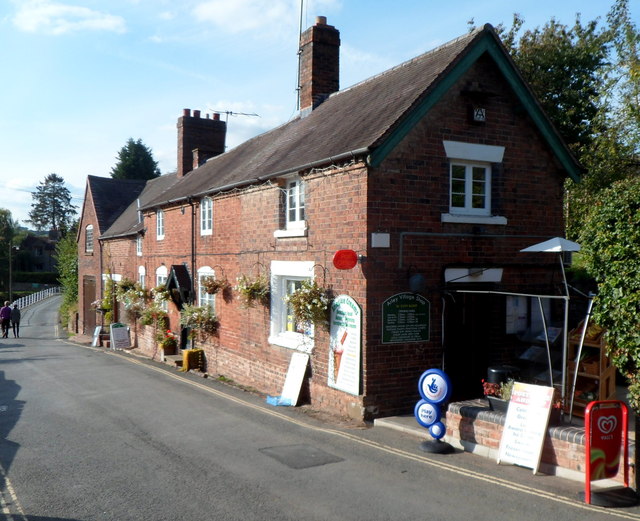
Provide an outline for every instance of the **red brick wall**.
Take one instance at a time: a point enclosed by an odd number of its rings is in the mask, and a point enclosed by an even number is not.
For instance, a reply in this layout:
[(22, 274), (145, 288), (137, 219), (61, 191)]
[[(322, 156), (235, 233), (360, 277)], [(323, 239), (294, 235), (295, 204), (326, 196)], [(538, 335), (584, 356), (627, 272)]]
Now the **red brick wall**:
[[(533, 267), (543, 263), (557, 263), (556, 257), (541, 258), (540, 254), (518, 254), (520, 249), (551, 237), (563, 235), (562, 197), (563, 176), (549, 149), (490, 60), (479, 60), (406, 137), (380, 167), (371, 171), (369, 179), (369, 232), (390, 232), (392, 246), (387, 249), (370, 249), (367, 264), (368, 306), (375, 311), (368, 316), (367, 329), (366, 399), (372, 403), (379, 402), (381, 415), (409, 412), (417, 399), (417, 380), (425, 369), (442, 366), (441, 326), (444, 267), (452, 265), (504, 266), (503, 287), (513, 291), (548, 282), (548, 273)], [(441, 223), (441, 215), (449, 212), (449, 163), (442, 143), (442, 139), (505, 147), (503, 163), (493, 170), (492, 213), (508, 218), (507, 226)], [(414, 273), (424, 274), (428, 290), (425, 294), (431, 304), (431, 340), (425, 344), (381, 345), (381, 317), (379, 311), (383, 301), (395, 293), (408, 290), (408, 276)], [(487, 114), (486, 124), (470, 122), (470, 100), (461, 93), (474, 83), (488, 87), (493, 95), (482, 102)]]
[[(214, 235), (200, 237), (198, 207), (195, 214), (196, 259), (192, 267), (191, 246), (191, 206), (185, 205), (165, 209), (165, 239), (155, 240), (155, 214), (145, 215), (144, 259), (148, 287), (155, 285), (155, 270), (161, 265), (186, 264), (192, 274), (207, 265), (234, 284), (238, 275), (268, 275), (272, 260), (314, 262), (316, 279), (337, 294), (349, 294), (363, 309), (362, 395), (354, 396), (327, 387), (329, 341), (327, 332), (317, 330), (306, 389), (311, 405), (338, 414), (385, 416), (410, 410), (417, 399), (417, 380), (424, 369), (441, 364), (441, 300), (443, 293), (443, 268), (449, 264), (506, 265), (503, 283), (512, 287), (540, 281), (520, 276), (521, 266), (555, 261), (516, 253), (522, 248), (546, 238), (562, 234), (562, 178), (557, 163), (491, 62), (479, 61), (408, 134), (377, 169), (358, 163), (341, 168), (305, 173), (308, 233), (306, 237), (274, 238), (273, 232), (280, 228), (281, 189), (276, 182), (213, 197)], [(205, 349), (208, 371), (270, 394), (281, 393), (292, 350), (269, 344), (270, 310), (259, 305), (246, 309), (233, 291), (230, 298), (216, 295), (216, 310), (221, 328), (211, 340), (196, 345)], [(494, 172), (493, 209), (509, 220), (506, 226), (441, 223), (441, 215), (448, 212), (449, 172), (442, 139), (506, 147), (504, 161)], [(421, 272), (427, 279), (426, 297), (431, 301), (431, 337), (427, 343), (381, 344), (381, 304), (395, 293), (408, 291), (408, 275)], [(487, 86), (493, 95), (486, 100), (487, 122), (479, 126), (469, 121), (470, 100), (460, 93), (474, 81)], [(330, 264), (335, 250), (349, 248), (367, 257), (352, 270), (338, 271)], [(113, 259), (121, 259), (123, 274), (128, 254), (131, 264), (128, 272), (136, 273), (140, 259), (114, 243)], [(369, 239), (371, 232), (390, 233), (390, 248), (370, 248)], [(171, 328), (179, 331), (177, 309), (170, 303)], [(145, 329), (140, 345), (151, 352), (153, 340)], [(411, 232), (430, 234), (405, 236), (400, 257), (401, 234)]]
[[(83, 281), (87, 276), (95, 278), (96, 288), (96, 299), (101, 298), (101, 245), (98, 239), (100, 232), (98, 228), (96, 213), (90, 197), (86, 197), (82, 215), (80, 221), (80, 229), (78, 235), (78, 280), (79, 284), (78, 293), (78, 331), (87, 334), (91, 334), (94, 332), (88, 330), (92, 322), (89, 317), (85, 317), (85, 309), (90, 305), (84, 301)], [(93, 224), (93, 252), (89, 253), (85, 251), (86, 238), (86, 227)], [(100, 322), (94, 311), (91, 311), (94, 320), (99, 326)]]

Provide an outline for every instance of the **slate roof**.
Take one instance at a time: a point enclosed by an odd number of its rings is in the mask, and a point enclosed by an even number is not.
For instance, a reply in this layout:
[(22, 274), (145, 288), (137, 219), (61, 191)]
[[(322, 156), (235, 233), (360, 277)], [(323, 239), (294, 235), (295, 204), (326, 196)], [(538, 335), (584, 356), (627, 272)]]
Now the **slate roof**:
[(324, 165), (351, 157), (374, 156), (373, 164), (393, 146), (438, 97), (433, 94), (443, 92), (455, 77), (452, 71), (459, 75), (484, 52), (489, 52), (502, 68), (503, 72), (567, 171), (575, 177), (578, 167), (563, 141), (551, 124), (520, 75), (492, 27), (487, 25), (378, 75), (332, 95), (318, 107), (306, 116), (299, 116), (277, 128), (251, 139), (226, 153), (215, 157), (178, 180), (169, 190), (142, 206), (147, 209), (182, 201), (193, 196), (197, 197), (248, 185), (315, 166)]
[(98, 227), (96, 237), (105, 231), (112, 225), (144, 188), (146, 180), (122, 180), (88, 175), (87, 180), (87, 191), (91, 193), (93, 204), (96, 214)]
[(376, 146), (385, 135), (426, 91), (429, 87), (472, 41), (483, 33), (484, 28), (470, 33), (374, 77), (332, 95), (306, 117), (299, 116), (283, 125), (256, 137), (221, 155), (213, 158), (181, 179), (168, 193), (150, 202), (149, 207), (177, 201), (193, 195), (197, 196), (233, 187), (249, 184), (297, 170), (317, 162), (328, 162), (345, 156), (366, 154), (368, 150)]
[[(139, 198), (141, 207), (157, 197), (171, 188), (178, 180), (175, 174), (168, 174), (147, 181), (141, 180), (142, 189), (138, 190), (131, 190), (129, 199), (129, 203), (121, 212), (119, 216), (99, 238), (114, 238), (137, 234), (144, 229), (144, 223), (138, 223), (138, 200)], [(122, 187), (123, 191), (130, 188), (126, 185)]]

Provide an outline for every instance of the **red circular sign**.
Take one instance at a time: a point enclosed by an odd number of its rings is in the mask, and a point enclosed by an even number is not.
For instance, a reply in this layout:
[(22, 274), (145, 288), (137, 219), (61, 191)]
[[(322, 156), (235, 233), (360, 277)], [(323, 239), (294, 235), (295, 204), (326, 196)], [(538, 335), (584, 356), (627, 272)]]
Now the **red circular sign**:
[(356, 266), (358, 261), (358, 257), (356, 252), (352, 250), (338, 250), (334, 255), (333, 260), (333, 264), (335, 268), (343, 270), (350, 269)]

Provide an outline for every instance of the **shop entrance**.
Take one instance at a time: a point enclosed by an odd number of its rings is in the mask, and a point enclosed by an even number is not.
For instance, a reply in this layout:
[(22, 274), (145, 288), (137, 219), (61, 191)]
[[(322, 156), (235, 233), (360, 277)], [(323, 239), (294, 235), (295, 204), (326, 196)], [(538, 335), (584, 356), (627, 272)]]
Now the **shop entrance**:
[(452, 400), (457, 401), (468, 399), (478, 398), (482, 396), (482, 380), (486, 378), (487, 369), (490, 359), (492, 334), (501, 323), (504, 328), (503, 315), (498, 311), (499, 307), (496, 303), (496, 297), (476, 294), (456, 293), (450, 293), (445, 296), (444, 325), (445, 334), (444, 343), (444, 361), (445, 371), (451, 379), (453, 391)]

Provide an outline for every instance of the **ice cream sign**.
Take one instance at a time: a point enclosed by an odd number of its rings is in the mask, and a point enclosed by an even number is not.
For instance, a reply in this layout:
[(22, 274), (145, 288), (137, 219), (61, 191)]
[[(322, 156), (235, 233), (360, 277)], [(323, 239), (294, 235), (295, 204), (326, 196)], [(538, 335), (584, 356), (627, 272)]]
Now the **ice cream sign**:
[(340, 295), (334, 299), (331, 307), (330, 340), (328, 386), (356, 395), (360, 393), (361, 330), (361, 310), (355, 300), (346, 295)]

